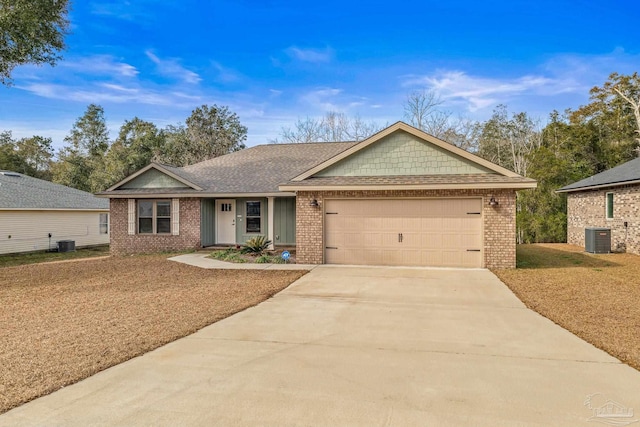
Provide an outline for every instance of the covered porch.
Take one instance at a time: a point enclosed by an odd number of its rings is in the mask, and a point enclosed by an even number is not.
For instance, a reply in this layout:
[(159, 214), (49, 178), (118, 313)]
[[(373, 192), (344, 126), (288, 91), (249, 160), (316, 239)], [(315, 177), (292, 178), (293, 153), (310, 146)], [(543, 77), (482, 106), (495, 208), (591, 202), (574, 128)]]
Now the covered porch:
[(295, 197), (288, 196), (284, 197), (269, 196), (263, 197), (237, 197), (223, 196), (219, 198), (201, 198), (201, 222), (200, 227), (202, 248), (217, 245), (242, 245), (249, 239), (256, 236), (265, 235), (272, 243), (272, 247), (279, 246), (295, 246), (296, 241), (295, 228), (296, 221), (295, 216)]

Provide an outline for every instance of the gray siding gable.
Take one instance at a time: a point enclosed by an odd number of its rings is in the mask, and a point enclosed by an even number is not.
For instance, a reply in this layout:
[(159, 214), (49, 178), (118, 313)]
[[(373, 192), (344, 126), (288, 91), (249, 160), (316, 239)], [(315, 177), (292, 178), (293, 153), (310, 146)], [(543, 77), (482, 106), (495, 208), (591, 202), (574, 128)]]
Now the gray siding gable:
[(191, 188), (183, 183), (169, 176), (162, 172), (152, 168), (128, 182), (120, 186), (121, 189), (139, 189), (162, 188)]
[(408, 133), (403, 131), (398, 131), (391, 134), (320, 172), (313, 176), (320, 177), (345, 176), (386, 176), (419, 175), (485, 174), (495, 172)]

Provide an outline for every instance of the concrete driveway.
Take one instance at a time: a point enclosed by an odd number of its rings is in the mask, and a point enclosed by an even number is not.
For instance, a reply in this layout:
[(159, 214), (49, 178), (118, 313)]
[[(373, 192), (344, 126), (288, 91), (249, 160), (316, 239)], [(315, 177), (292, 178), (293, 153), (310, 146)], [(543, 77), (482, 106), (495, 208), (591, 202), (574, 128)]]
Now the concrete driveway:
[(152, 352), (102, 372), (86, 380), (29, 403), (0, 416), (0, 425), (13, 426), (165, 425), (376, 426), (440, 425), (543, 426), (596, 425), (588, 420), (595, 412), (583, 404), (589, 395), (600, 393), (591, 399), (592, 409), (610, 400), (640, 412), (640, 373), (602, 352), (525, 307), (494, 275), (485, 270), (448, 270), (336, 267), (320, 266), (270, 300)]

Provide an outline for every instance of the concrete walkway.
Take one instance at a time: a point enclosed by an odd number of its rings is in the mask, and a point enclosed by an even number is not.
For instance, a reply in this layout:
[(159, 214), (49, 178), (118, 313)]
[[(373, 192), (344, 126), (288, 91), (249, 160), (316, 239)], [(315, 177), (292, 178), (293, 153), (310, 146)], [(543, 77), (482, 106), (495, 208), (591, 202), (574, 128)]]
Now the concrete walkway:
[[(24, 405), (0, 416), (1, 426), (155, 426), (159, 425), (226, 426), (262, 425), (269, 426), (578, 426), (599, 425), (589, 421), (595, 407), (612, 400), (640, 412), (640, 373), (528, 309), (489, 271), (382, 268), (341, 268), (318, 266), (283, 292), (261, 304), (147, 354), (114, 367), (81, 382)], [(586, 397), (595, 393), (590, 408), (584, 405)]]
[(169, 260), (207, 269), (228, 269), (273, 270), (311, 270), (316, 267), (316, 265), (308, 264), (289, 264), (251, 263), (234, 263), (217, 260), (209, 257), (209, 253), (190, 253), (169, 258)]

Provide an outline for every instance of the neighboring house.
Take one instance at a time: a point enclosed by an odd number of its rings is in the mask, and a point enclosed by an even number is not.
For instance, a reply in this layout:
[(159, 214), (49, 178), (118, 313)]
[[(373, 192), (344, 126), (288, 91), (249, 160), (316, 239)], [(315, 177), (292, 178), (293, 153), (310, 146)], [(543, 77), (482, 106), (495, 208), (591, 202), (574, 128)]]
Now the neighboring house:
[(111, 251), (116, 254), (197, 248), (220, 244), (242, 244), (252, 236), (265, 235), (277, 245), (296, 245), (297, 262), (309, 263), (451, 266), (458, 267), (515, 267), (515, 206), (516, 190), (536, 187), (536, 182), (478, 157), (403, 123), (399, 122), (360, 142), (284, 144), (261, 145), (181, 168), (152, 163), (99, 195), (111, 198)]
[(77, 247), (109, 244), (109, 206), (107, 201), (100, 199), (89, 193), (10, 171), (0, 171), (0, 254), (56, 249), (58, 240), (74, 240)]
[(566, 186), (556, 191), (567, 193), (568, 197), (567, 206), (567, 242), (584, 247), (585, 241), (585, 228), (600, 227), (611, 229), (612, 249), (624, 243), (628, 252), (640, 254), (640, 157), (606, 171)]

